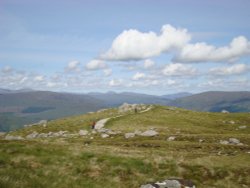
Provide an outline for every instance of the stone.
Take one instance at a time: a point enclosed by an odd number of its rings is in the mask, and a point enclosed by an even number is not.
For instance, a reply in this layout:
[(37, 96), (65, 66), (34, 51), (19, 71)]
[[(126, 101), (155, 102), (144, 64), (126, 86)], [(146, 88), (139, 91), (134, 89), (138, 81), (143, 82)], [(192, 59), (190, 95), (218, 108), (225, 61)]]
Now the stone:
[(109, 135), (104, 133), (100, 135), (102, 136), (100, 137), (104, 138), (108, 138), (109, 136)]
[(245, 125), (241, 126), (237, 127), (240, 129), (246, 129), (248, 127)]
[(21, 136), (17, 136), (7, 135), (5, 136), (5, 140), (23, 140), (25, 139)]
[(149, 137), (157, 136), (159, 133), (157, 131), (153, 130), (148, 130), (140, 134), (140, 136), (144, 136)]
[(80, 130), (79, 133), (80, 136), (84, 136), (88, 135), (88, 131), (86, 130)]
[(224, 109), (220, 112), (223, 113), (227, 114), (230, 113), (230, 112)]
[(125, 133), (125, 135), (124, 135), (126, 139), (135, 137), (135, 133)]
[(231, 120), (231, 121), (228, 122), (231, 124), (235, 124), (235, 122)]
[(228, 141), (224, 140), (220, 140), (220, 144), (224, 145), (228, 145), (230, 143)]
[(236, 145), (240, 144), (240, 141), (238, 139), (234, 138), (229, 138), (229, 143), (231, 144), (235, 144)]
[(146, 185), (141, 185), (140, 188), (156, 188), (156, 187), (150, 184), (144, 184)]
[(162, 182), (151, 183), (143, 185), (142, 184), (140, 188), (185, 188), (183, 187), (188, 188), (195, 188), (195, 186), (192, 181), (183, 179), (168, 179)]
[(134, 134), (140, 136), (142, 133), (142, 131), (137, 130), (133, 133), (136, 133)]
[(39, 133), (38, 134), (35, 130), (34, 132), (26, 136), (27, 139), (33, 139), (37, 137), (38, 137)]
[(96, 134), (97, 132), (94, 130), (91, 131), (92, 134)]
[(171, 188), (181, 188), (181, 185), (179, 181), (175, 180), (165, 180), (164, 183), (165, 183), (164, 187)]
[(169, 141), (173, 141), (177, 138), (174, 136), (170, 136), (170, 138), (169, 136), (167, 140)]

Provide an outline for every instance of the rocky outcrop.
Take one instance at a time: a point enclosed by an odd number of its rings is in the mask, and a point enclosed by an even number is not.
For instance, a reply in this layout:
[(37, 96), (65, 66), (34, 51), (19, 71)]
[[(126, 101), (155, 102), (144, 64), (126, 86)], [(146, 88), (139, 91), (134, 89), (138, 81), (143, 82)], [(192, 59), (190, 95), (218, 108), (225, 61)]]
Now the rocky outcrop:
[(150, 183), (143, 185), (142, 184), (140, 188), (195, 188), (195, 187), (194, 183), (190, 180), (180, 179), (168, 179), (161, 182), (151, 183)]
[(124, 113), (133, 111), (137, 112), (138, 111), (145, 110), (147, 108), (146, 105), (142, 104), (131, 104), (125, 103), (118, 108), (119, 113)]
[(157, 136), (159, 133), (157, 131), (153, 130), (148, 130), (140, 134), (140, 136), (150, 137)]
[(21, 136), (17, 136), (7, 135), (5, 136), (5, 140), (23, 140), (25, 139)]

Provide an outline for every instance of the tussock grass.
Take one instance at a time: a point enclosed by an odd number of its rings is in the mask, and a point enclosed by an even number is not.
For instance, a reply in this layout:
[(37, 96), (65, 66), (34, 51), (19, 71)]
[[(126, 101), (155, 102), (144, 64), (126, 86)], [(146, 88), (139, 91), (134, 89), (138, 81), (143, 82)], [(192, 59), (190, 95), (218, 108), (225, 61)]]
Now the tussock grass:
[[(90, 140), (90, 136), (67, 138), (52, 138), (18, 141), (12, 141), (0, 140), (0, 187), (19, 187), (63, 187), (113, 188), (135, 188), (147, 182), (159, 181), (171, 177), (179, 177), (193, 180), (198, 187), (216, 187), (220, 188), (250, 187), (250, 153), (250, 136), (250, 118), (248, 113), (228, 114), (200, 112), (196, 112), (180, 109), (171, 110), (167, 107), (156, 106), (151, 110), (142, 114), (129, 113), (124, 116), (110, 120), (107, 124), (108, 128), (122, 131), (122, 134), (103, 139), (97, 134)], [(47, 128), (36, 126), (10, 133), (24, 136), (34, 131), (43, 132), (66, 130), (73, 133), (83, 129), (89, 129), (89, 123), (94, 120), (118, 115), (117, 110), (113, 109), (102, 112), (65, 118), (49, 122)], [(136, 137), (129, 139), (125, 139), (123, 134), (137, 130), (146, 130), (153, 127), (160, 134), (155, 137)], [(230, 138), (237, 138), (244, 144), (243, 146), (218, 144), (220, 140), (226, 140)], [(176, 136), (174, 141), (167, 141), (168, 136)], [(242, 125), (247, 125), (245, 129), (237, 129)], [(229, 123), (234, 120), (234, 124)]]

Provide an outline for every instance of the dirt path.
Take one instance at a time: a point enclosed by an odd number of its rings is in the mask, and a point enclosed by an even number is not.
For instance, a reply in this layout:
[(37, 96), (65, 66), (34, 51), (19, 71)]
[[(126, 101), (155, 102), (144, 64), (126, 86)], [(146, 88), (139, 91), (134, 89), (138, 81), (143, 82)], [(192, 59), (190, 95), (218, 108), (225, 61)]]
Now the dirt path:
[[(108, 120), (113, 119), (124, 116), (126, 115), (118, 115), (120, 116), (111, 117), (103, 119), (100, 120), (96, 122), (95, 127), (95, 129), (99, 129), (103, 128)], [(148, 107), (148, 108), (144, 110), (139, 112), (140, 113), (144, 113), (152, 109), (152, 107)]]

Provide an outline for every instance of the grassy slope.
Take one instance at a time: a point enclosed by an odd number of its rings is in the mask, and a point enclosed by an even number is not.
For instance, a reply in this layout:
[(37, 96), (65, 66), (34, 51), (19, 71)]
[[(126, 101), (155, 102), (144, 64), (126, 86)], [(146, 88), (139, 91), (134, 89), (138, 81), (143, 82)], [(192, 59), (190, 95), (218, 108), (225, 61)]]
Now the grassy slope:
[[(194, 112), (181, 109), (170, 110), (166, 107), (157, 106), (153, 110), (140, 114), (128, 114), (122, 117), (110, 120), (107, 125), (110, 129), (121, 130), (123, 133), (136, 130), (146, 130), (153, 127), (159, 132), (159, 136), (151, 138), (137, 137), (129, 139), (124, 139), (123, 134), (104, 139), (97, 135), (91, 135), (95, 138), (90, 140), (90, 136), (84, 137), (39, 139), (27, 141), (8, 141), (0, 140), (0, 187), (105, 187), (109, 188), (114, 187), (137, 187), (146, 182), (161, 180), (174, 176), (192, 179), (200, 187), (217, 187), (221, 188), (240, 187), (250, 187), (250, 172), (250, 154), (246, 153), (250, 151), (250, 118), (249, 114), (239, 113), (233, 114), (211, 113)], [(72, 117), (51, 121), (46, 128), (38, 126), (19, 130), (10, 134), (26, 135), (34, 131), (43, 132), (67, 130), (73, 133), (83, 129), (89, 129), (89, 125), (92, 120), (118, 115), (116, 110), (112, 109), (102, 112)], [(231, 137), (238, 138), (245, 146), (222, 145), (217, 142)], [(168, 136), (176, 136), (176, 140), (171, 142), (167, 141)], [(240, 125), (246, 125), (247, 129), (236, 130)], [(203, 139), (205, 141), (200, 144), (199, 139)], [(234, 121), (235, 125), (228, 122)]]

